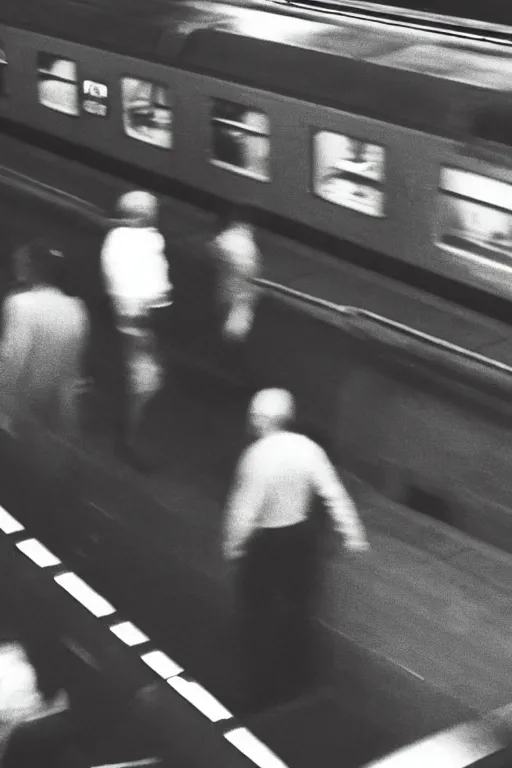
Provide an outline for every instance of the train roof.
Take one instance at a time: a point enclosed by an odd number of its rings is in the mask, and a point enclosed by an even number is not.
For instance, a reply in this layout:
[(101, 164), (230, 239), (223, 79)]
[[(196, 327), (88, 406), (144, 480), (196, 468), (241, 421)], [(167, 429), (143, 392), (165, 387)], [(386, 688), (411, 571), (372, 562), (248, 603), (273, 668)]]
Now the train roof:
[(512, 49), (504, 45), (466, 41), (434, 33), (373, 21), (365, 21), (316, 12), (300, 11), (255, 0), (240, 0), (235, 4), (201, 0), (27, 0), (1, 0), (0, 21), (10, 25), (205, 74), (416, 129), (459, 138), (474, 135), (512, 146)]

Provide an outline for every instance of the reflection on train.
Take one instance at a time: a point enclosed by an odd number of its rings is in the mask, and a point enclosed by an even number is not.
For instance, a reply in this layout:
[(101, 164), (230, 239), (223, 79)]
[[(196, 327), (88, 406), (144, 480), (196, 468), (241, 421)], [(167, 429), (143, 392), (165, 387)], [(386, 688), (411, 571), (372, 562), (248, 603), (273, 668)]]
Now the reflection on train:
[(98, 154), (124, 163), (126, 170), (145, 169), (223, 198), (242, 199), (286, 222), (296, 222), (343, 242), (342, 255), (354, 243), (362, 254), (380, 254), (508, 299), (512, 298), (512, 55), (509, 48), (496, 44), (460, 41), (437, 34), (311, 12), (263, 6), (252, 0), (240, 0), (236, 5), (188, 0), (145, 6), (143, 15), (126, 10), (121, 26), (105, 0), (80, 2), (80, 11), (61, 0), (42, 0), (28, 10), (16, 0), (4, 0), (0, 12), (0, 118), (4, 127), (28, 126), (38, 142), (58, 138), (64, 154), (79, 146), (85, 162), (98, 163)]

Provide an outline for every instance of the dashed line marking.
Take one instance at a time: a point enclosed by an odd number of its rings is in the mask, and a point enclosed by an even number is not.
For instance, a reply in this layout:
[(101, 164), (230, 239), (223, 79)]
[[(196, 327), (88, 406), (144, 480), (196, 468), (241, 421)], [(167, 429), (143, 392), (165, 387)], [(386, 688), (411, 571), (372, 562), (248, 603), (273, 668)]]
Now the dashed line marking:
[(0, 528), (4, 533), (8, 535), (19, 532), (25, 530), (24, 526), (11, 515), (0, 505)]
[(67, 572), (54, 577), (55, 581), (94, 615), (99, 618), (115, 613), (116, 609), (106, 600), (75, 574), (71, 572)]
[(36, 539), (32, 538), (17, 543), (16, 547), (37, 565), (43, 568), (59, 565), (62, 562), (55, 555), (40, 542)]
[(143, 654), (140, 657), (144, 663), (148, 666), (162, 678), (167, 681), (183, 672), (184, 668), (178, 664), (169, 657), (161, 650), (156, 650)]

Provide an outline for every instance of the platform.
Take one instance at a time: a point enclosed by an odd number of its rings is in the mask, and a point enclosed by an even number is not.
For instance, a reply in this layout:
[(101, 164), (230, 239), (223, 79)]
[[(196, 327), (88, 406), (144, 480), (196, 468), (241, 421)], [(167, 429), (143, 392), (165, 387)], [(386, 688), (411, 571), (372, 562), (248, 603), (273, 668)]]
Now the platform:
[[(346, 477), (369, 533), (372, 551), (363, 557), (345, 556), (340, 543), (330, 542), (325, 558), (325, 588), (317, 619), (328, 655), (323, 688), (281, 710), (266, 712), (249, 721), (250, 728), (291, 766), (335, 766), (342, 754), (346, 765), (360, 765), (408, 742), (511, 701), (509, 618), (512, 558), (431, 519), (389, 503), (374, 492)], [(170, 583), (150, 585), (142, 571), (129, 572), (117, 560), (115, 541), (109, 544), (110, 560), (83, 560), (82, 571), (158, 641), (163, 648), (222, 700), (232, 691), (234, 660), (230, 597), (231, 575), (220, 557), (222, 506), (236, 458), (244, 444), (244, 413), (249, 394), (197, 372), (175, 370), (149, 418), (142, 438), (163, 464), (152, 478), (142, 478), (116, 460), (101, 421), (89, 422), (87, 457), (81, 460), (85, 509), (68, 511), (70, 524), (92, 506), (131, 551), (138, 550), (144, 568)], [(39, 515), (45, 509), (39, 492)]]

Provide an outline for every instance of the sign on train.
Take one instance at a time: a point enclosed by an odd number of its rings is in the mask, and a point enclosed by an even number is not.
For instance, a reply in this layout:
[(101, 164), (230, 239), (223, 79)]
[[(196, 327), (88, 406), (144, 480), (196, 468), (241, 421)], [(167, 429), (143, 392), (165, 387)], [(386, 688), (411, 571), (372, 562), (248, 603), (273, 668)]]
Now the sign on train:
[(84, 80), (82, 83), (82, 107), (83, 111), (91, 115), (102, 117), (108, 117), (108, 89), (107, 85), (90, 80)]

